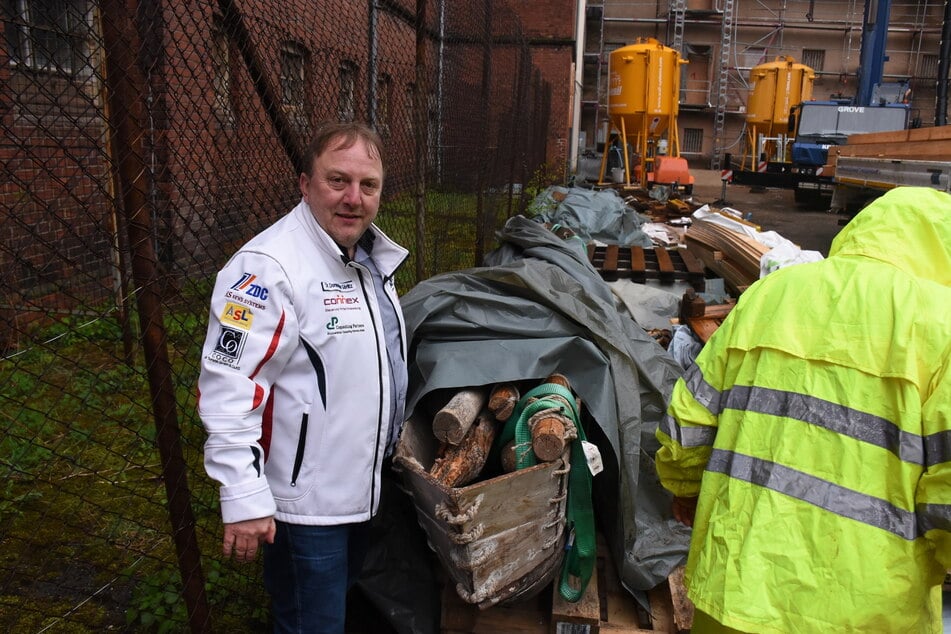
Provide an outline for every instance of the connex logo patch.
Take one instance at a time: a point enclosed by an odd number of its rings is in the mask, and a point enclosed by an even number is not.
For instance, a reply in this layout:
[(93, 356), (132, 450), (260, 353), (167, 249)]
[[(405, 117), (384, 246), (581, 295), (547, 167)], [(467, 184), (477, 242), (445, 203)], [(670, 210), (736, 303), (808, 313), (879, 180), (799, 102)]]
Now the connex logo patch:
[(355, 285), (353, 281), (345, 281), (343, 282), (321, 282), (321, 288), (324, 292), (333, 293), (347, 293), (355, 291)]
[(359, 297), (348, 297), (342, 294), (338, 294), (334, 296), (324, 298), (323, 303), (326, 306), (351, 306), (359, 304)]
[(238, 281), (230, 287), (231, 290), (236, 291), (248, 296), (262, 300), (268, 299), (268, 289), (258, 284), (254, 283), (257, 277), (256, 275), (248, 273), (244, 273)]
[(246, 333), (240, 330), (223, 326), (220, 331), (213, 350), (210, 356), (212, 360), (229, 365), (235, 364), (240, 358), (245, 342)]

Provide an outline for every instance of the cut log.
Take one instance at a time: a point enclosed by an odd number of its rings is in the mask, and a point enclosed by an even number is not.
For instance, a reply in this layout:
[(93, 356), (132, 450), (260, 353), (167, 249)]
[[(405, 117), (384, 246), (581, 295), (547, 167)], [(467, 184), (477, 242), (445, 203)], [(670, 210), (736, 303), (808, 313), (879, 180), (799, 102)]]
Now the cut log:
[[(567, 444), (566, 431), (571, 425), (570, 421), (561, 414), (557, 413), (551, 413), (533, 423), (532, 427), (532, 448), (538, 459), (545, 462), (552, 461), (561, 457)], [(558, 385), (570, 391), (572, 386), (566, 376), (554, 372), (545, 379), (545, 383)], [(580, 401), (575, 399), (576, 409), (580, 412)]]
[(486, 390), (482, 388), (472, 388), (459, 391), (442, 409), (437, 412), (433, 420), (433, 433), (438, 440), (453, 445), (458, 445), (466, 435), (470, 427), (484, 407), (487, 399)]
[(539, 460), (547, 462), (557, 459), (563, 454), (566, 443), (565, 435), (568, 422), (561, 414), (551, 413), (537, 421), (531, 429), (532, 437), (532, 449)]
[(568, 380), (563, 374), (553, 373), (546, 378), (545, 383), (556, 384), (568, 389), (572, 389)]
[(516, 405), (520, 398), (520, 393), (518, 387), (513, 383), (499, 383), (494, 386), (489, 398), (488, 407), (498, 421), (506, 421), (512, 414)]
[(476, 422), (470, 426), (467, 433), (458, 445), (446, 445), (444, 453), (434, 463), (430, 472), (433, 477), (449, 487), (461, 487), (476, 479), (483, 469), (496, 434), (496, 422), (489, 410), (484, 410), (477, 418)]

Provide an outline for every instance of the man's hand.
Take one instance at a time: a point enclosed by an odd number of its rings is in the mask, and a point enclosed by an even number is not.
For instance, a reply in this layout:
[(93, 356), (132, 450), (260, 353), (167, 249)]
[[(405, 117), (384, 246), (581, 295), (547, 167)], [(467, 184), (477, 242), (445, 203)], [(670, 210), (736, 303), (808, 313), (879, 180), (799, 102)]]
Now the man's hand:
[(698, 500), (698, 497), (691, 497), (687, 498), (674, 496), (672, 506), (672, 512), (675, 519), (689, 527), (693, 526), (694, 519)]
[(233, 554), (236, 561), (241, 562), (249, 562), (255, 559), (259, 546), (264, 543), (274, 543), (276, 528), (273, 516), (224, 525), (223, 554), (225, 558), (230, 558)]

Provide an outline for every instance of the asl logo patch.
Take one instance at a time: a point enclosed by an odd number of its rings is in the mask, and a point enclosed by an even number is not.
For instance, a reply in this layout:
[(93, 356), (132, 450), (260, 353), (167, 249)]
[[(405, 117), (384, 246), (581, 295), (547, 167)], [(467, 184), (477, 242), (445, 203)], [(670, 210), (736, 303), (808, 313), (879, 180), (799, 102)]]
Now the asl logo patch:
[(228, 302), (225, 307), (221, 316), (221, 321), (226, 324), (231, 325), (244, 330), (250, 330), (253, 319), (253, 312), (249, 307), (243, 306), (232, 302)]
[(212, 360), (229, 365), (235, 364), (241, 356), (245, 342), (246, 333), (236, 329), (223, 326), (220, 331), (216, 343), (211, 355)]

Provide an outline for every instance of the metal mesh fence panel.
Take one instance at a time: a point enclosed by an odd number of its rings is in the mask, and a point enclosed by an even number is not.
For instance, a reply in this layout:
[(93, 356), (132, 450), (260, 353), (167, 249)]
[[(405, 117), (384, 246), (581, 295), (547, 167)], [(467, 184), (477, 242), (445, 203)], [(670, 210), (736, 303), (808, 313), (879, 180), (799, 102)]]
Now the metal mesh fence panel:
[(113, 0), (3, 0), (3, 45), (0, 50), (0, 155), (3, 159), (0, 210), (0, 627), (7, 631), (262, 631), (268, 618), (259, 565), (240, 565), (221, 560), (217, 487), (201, 468), (204, 432), (195, 410), (198, 366), (214, 274), (241, 244), (291, 209), (301, 197), (297, 182), (308, 137), (321, 120), (366, 120), (385, 140), (386, 184), (378, 224), (413, 254), (397, 278), (402, 292), (429, 275), (478, 264), (502, 221), (525, 207), (524, 186), (543, 164), (551, 95), (533, 62), (516, 14), (505, 2), (290, 0), (123, 1)]

